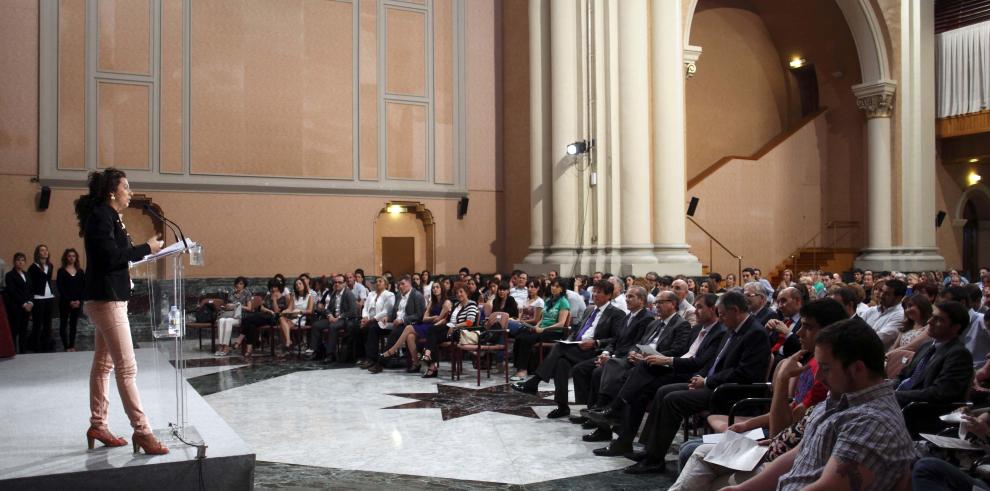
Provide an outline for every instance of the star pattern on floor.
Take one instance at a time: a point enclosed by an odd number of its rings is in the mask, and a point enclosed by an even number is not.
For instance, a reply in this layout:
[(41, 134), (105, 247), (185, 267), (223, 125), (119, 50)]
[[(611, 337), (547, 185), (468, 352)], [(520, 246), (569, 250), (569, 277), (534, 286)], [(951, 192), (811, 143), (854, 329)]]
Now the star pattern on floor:
[(438, 383), (436, 393), (391, 393), (386, 395), (414, 399), (418, 401), (384, 408), (382, 409), (403, 409), (440, 408), (443, 421), (488, 411), (531, 418), (540, 418), (533, 409), (534, 406), (556, 406), (555, 402), (543, 398), (554, 394), (553, 392), (541, 391), (539, 396), (524, 394), (512, 390), (509, 383), (478, 389), (473, 389)]

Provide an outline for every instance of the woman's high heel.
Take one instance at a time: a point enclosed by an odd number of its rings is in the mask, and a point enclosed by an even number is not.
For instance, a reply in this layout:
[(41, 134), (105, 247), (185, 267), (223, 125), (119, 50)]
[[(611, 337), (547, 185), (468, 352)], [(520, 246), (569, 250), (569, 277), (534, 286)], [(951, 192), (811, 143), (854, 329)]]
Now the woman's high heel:
[(99, 430), (91, 427), (86, 434), (88, 443), (88, 447), (91, 451), (95, 446), (95, 441), (99, 441), (104, 445), (108, 447), (117, 447), (127, 445), (128, 442), (125, 439), (117, 437), (112, 434), (107, 430)]
[(391, 358), (396, 357), (398, 353), (396, 352), (392, 352), (391, 350), (387, 350), (387, 351), (380, 353), (379, 354), (379, 358)]
[(139, 450), (143, 449), (145, 454), (150, 455), (162, 455), (170, 453), (167, 447), (155, 438), (153, 434), (141, 435), (135, 433), (132, 437), (133, 441), (133, 451), (135, 454), (140, 453)]
[(436, 378), (438, 375), (438, 369), (434, 368), (430, 368), (420, 377), (423, 378)]

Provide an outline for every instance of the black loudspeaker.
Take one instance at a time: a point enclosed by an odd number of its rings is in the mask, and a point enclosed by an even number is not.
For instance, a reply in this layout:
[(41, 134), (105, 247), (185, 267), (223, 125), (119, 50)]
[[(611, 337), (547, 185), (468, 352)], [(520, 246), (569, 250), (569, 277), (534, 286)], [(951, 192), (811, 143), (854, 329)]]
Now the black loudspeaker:
[(467, 214), (469, 201), (469, 197), (463, 197), (458, 201), (457, 210), (457, 218), (462, 219)]
[(687, 216), (693, 217), (695, 213), (700, 200), (696, 197), (692, 197), (689, 204), (687, 211)]
[(45, 211), (49, 208), (51, 193), (50, 187), (46, 186), (42, 186), (37, 198), (37, 211)]
[(946, 216), (946, 212), (940, 210), (937, 214), (935, 224), (936, 224), (936, 228), (939, 228), (942, 224)]

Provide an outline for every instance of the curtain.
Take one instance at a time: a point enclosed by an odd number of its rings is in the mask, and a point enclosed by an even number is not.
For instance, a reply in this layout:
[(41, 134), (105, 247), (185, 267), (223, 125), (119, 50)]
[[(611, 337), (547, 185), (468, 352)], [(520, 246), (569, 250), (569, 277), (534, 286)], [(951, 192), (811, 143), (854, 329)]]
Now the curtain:
[(942, 118), (978, 112), (990, 109), (990, 21), (940, 33), (935, 36), (937, 108), (937, 117)]

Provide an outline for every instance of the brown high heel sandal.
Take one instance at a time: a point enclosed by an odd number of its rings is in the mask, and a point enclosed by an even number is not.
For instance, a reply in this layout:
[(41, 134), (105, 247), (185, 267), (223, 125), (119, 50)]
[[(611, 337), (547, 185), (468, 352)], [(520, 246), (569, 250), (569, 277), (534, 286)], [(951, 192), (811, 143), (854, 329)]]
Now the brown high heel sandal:
[(132, 435), (133, 443), (133, 453), (138, 454), (140, 449), (143, 449), (145, 454), (150, 455), (162, 455), (170, 453), (167, 447), (155, 438), (153, 434), (141, 435), (135, 433)]
[(113, 435), (107, 430), (101, 430), (91, 427), (86, 433), (89, 450), (95, 449), (95, 441), (99, 441), (104, 445), (108, 447), (114, 447), (125, 446), (128, 442), (124, 439)]

